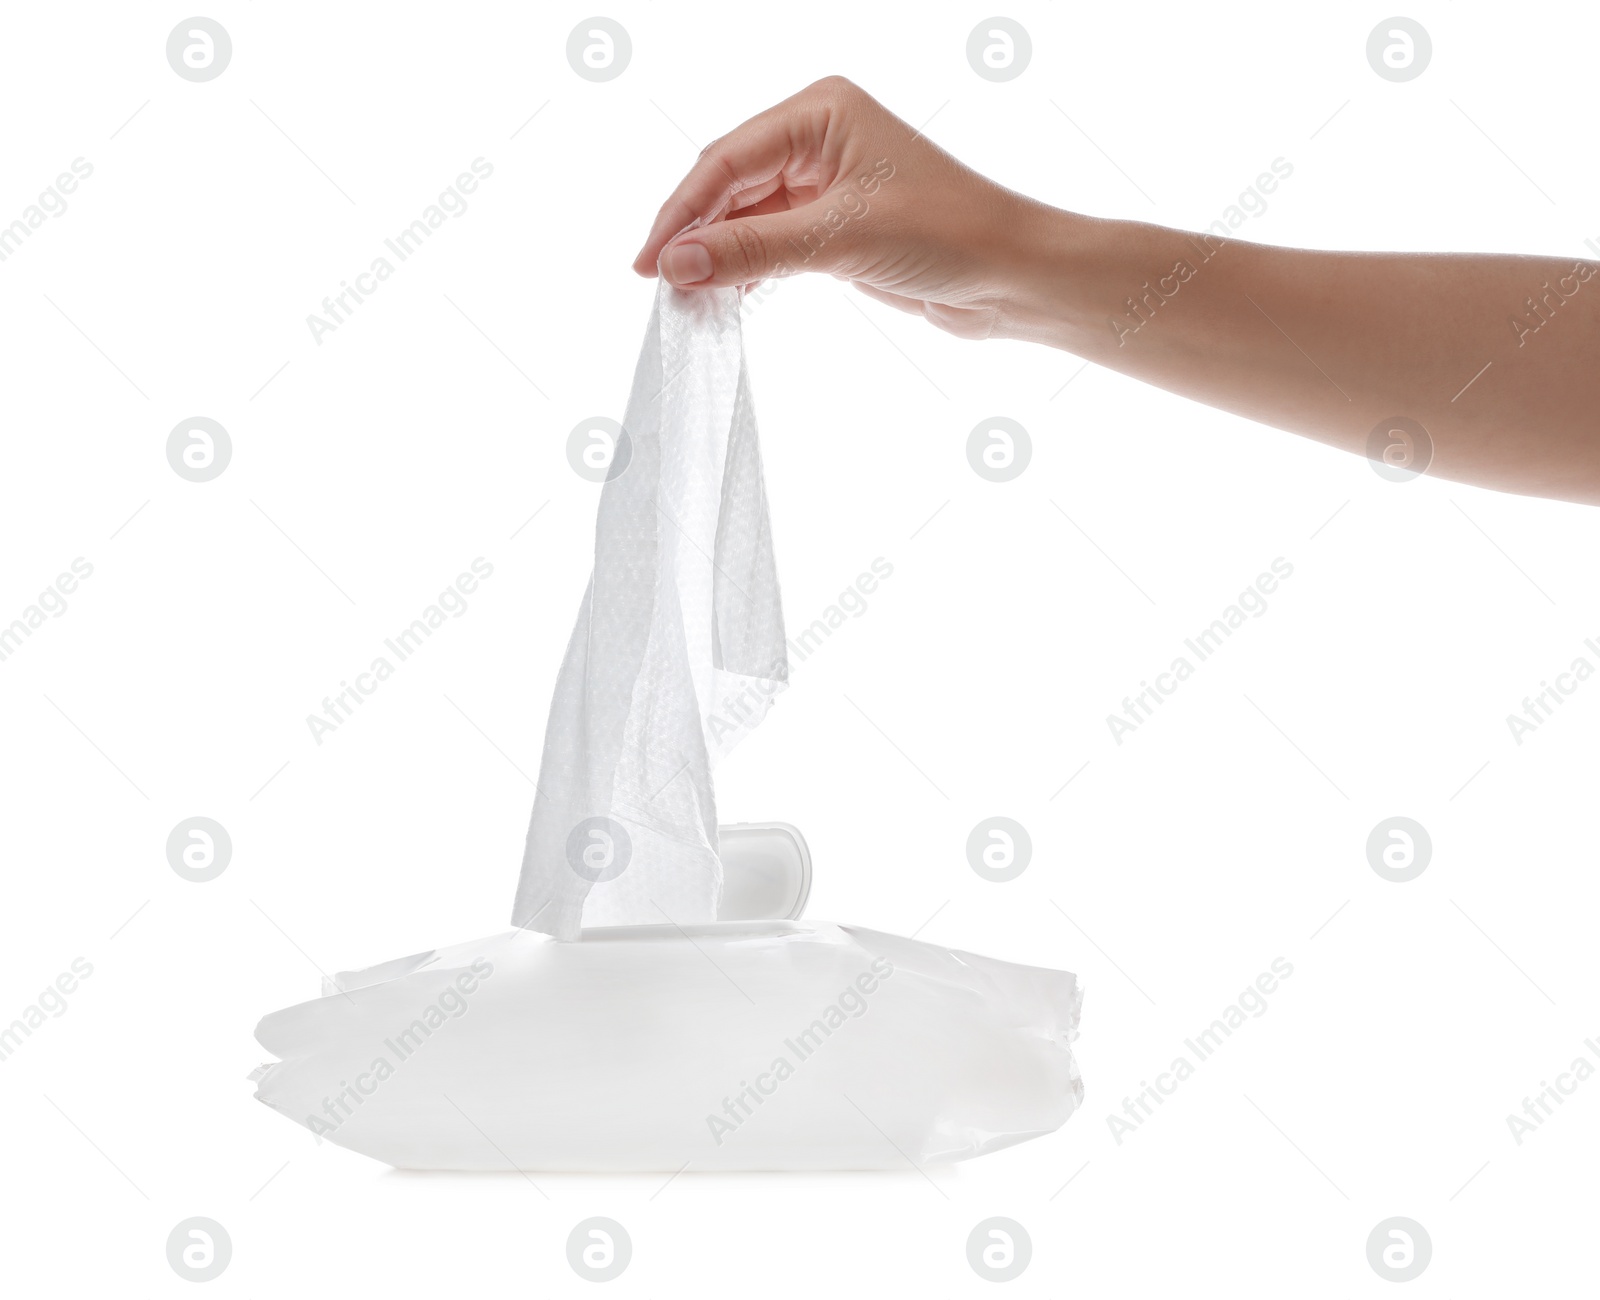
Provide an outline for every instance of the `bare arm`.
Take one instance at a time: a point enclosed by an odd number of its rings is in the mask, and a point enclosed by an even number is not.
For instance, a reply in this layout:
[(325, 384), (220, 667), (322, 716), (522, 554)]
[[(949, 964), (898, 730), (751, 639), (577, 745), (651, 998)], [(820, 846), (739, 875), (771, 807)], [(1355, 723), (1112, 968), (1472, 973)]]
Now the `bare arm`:
[[(1131, 222), (1098, 220), (1051, 208), (990, 182), (944, 153), (852, 84), (831, 77), (761, 115), (712, 145), (663, 208), (634, 266), (647, 275), (657, 266), (679, 284), (747, 284), (771, 276), (821, 270), (854, 281), (861, 290), (966, 338), (1007, 337), (1042, 342), (1204, 403), (1360, 454), (1386, 454), (1398, 465), (1501, 490), (1600, 504), (1600, 267), (1585, 261), (1509, 255), (1322, 252), (1276, 248)], [(722, 219), (673, 239), (694, 217)]]
[[(1315, 252), (1217, 240), (1134, 223), (1096, 221), (1052, 211), (1039, 214), (1046, 254), (1021, 295), (1025, 334), (1199, 401), (1363, 455), (1378, 442), (1415, 456), (1429, 473), (1503, 490), (1600, 503), (1600, 281), (1590, 263), (1505, 255)], [(1426, 432), (1421, 447), (1401, 449), (1402, 435), (1384, 428), (1395, 416), (1416, 422)]]

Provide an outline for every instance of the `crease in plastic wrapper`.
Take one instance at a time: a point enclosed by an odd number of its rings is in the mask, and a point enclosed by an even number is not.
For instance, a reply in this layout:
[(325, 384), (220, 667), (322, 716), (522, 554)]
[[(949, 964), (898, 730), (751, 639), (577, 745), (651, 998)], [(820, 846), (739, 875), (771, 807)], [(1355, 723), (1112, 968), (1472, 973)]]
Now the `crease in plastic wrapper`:
[(788, 677), (786, 645), (757, 431), (744, 357), (738, 289), (678, 290), (662, 278), (598, 510), (593, 570), (554, 690), (512, 924), (573, 941), (582, 927), (705, 922), (715, 919), (722, 886), (712, 768), (763, 716)]

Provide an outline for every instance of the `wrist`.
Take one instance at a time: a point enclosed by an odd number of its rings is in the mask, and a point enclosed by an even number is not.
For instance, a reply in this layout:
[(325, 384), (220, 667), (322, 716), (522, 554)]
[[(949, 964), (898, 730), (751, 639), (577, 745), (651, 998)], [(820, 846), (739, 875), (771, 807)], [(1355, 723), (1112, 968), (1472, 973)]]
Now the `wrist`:
[(1004, 289), (996, 335), (1046, 344), (1098, 362), (1119, 353), (1127, 327), (1117, 324), (1130, 306), (1129, 295), (1140, 296), (1142, 281), (1172, 268), (1174, 256), (1189, 256), (1183, 233), (1137, 222), (1089, 217), (1026, 200), (1026, 207), (1008, 229), (1006, 239)]
[(1087, 337), (1084, 303), (1094, 296), (1090, 287), (1097, 271), (1103, 276), (1106, 257), (1106, 227), (1116, 225), (1021, 198), (1018, 211), (1005, 224), (998, 251), (996, 272), (999, 319), (994, 335), (1074, 350), (1073, 341)]

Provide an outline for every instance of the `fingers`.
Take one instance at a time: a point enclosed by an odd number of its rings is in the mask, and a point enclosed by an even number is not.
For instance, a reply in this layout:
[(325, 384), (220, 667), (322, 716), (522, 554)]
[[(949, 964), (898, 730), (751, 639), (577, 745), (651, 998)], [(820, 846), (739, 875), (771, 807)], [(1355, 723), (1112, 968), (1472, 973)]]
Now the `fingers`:
[(717, 287), (749, 284), (768, 277), (790, 275), (801, 269), (825, 271), (836, 265), (838, 246), (823, 223), (828, 204), (821, 202), (786, 211), (720, 221), (689, 231), (667, 246), (660, 259), (661, 271), (669, 282), (680, 287)]
[(734, 213), (741, 217), (759, 216), (777, 212), (784, 212), (798, 206), (793, 196), (780, 185), (773, 194), (762, 196), (756, 191), (744, 191), (736, 198)]
[(806, 172), (806, 199), (825, 188), (831, 178), (817, 174), (823, 167), (824, 146), (832, 116), (844, 100), (861, 93), (843, 78), (827, 78), (755, 116), (706, 148), (686, 177), (663, 204), (632, 266), (640, 275), (654, 276), (661, 253), (671, 239), (696, 220), (707, 223), (722, 215), (761, 202), (785, 191), (788, 173)]
[(788, 126), (764, 113), (708, 147), (659, 212), (644, 243), (634, 261), (634, 269), (642, 275), (653, 275), (662, 250), (672, 237), (696, 220), (709, 221), (731, 206), (742, 192), (762, 188), (769, 194), (777, 187), (777, 179), (792, 155), (792, 141)]

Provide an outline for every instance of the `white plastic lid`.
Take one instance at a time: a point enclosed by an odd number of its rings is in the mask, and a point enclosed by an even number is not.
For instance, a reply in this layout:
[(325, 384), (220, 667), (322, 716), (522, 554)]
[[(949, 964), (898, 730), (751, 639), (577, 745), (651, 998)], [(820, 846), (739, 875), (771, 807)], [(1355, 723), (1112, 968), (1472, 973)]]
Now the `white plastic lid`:
[(790, 824), (773, 822), (724, 825), (719, 827), (719, 850), (724, 869), (724, 888), (717, 921), (794, 920), (803, 915), (811, 883), (810, 853), (800, 832)]

